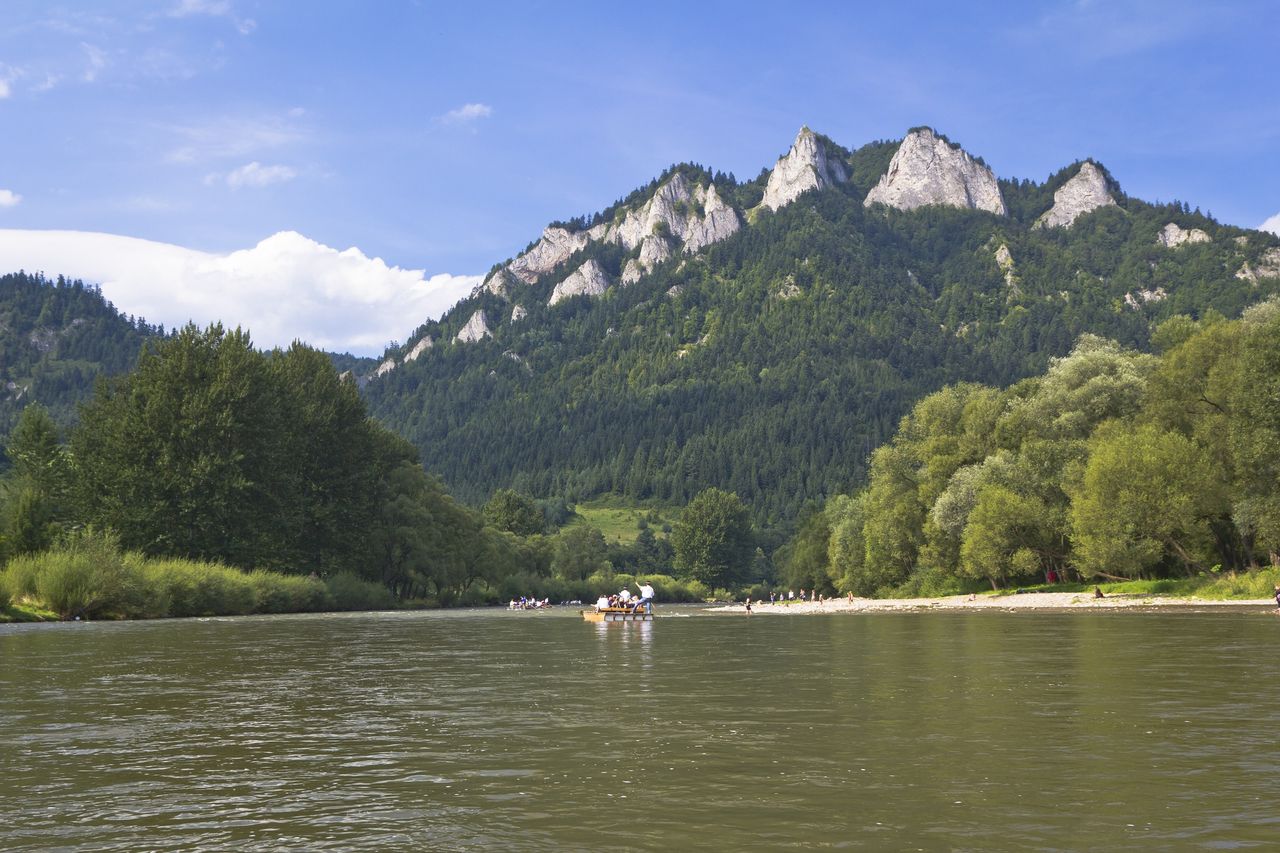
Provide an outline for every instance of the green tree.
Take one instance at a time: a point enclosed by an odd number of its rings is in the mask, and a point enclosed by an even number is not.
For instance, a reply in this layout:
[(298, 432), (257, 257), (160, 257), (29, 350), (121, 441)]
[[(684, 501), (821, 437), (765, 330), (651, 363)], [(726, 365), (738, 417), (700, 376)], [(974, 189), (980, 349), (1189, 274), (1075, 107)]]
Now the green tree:
[(1133, 426), (1119, 421), (1099, 430), (1093, 439), (1082, 481), (1072, 496), (1071, 525), (1076, 560), (1082, 571), (1094, 575), (1134, 577), (1153, 571), (1163, 560), (1171, 559), (1181, 564), (1188, 575), (1197, 568), (1210, 542), (1209, 522), (1227, 509), (1226, 485), (1219, 471), (1214, 469), (1205, 451), (1185, 436), (1148, 424)]
[(607, 547), (603, 534), (599, 529), (585, 524), (576, 524), (565, 528), (555, 537), (554, 558), (551, 569), (558, 577), (572, 581), (581, 580), (607, 567), (606, 557)]
[(510, 489), (498, 489), (483, 508), (483, 515), (487, 523), (498, 530), (510, 532), (520, 536), (530, 536), (544, 531), (545, 521), (542, 511), (533, 499)]
[(672, 532), (671, 539), (674, 550), (674, 567), (685, 577), (698, 580), (714, 588), (729, 585), (744, 577), (750, 565), (754, 544), (748, 511), (736, 494), (711, 487), (701, 492), (688, 504)]
[(14, 466), (5, 485), (6, 500), (3, 530), (9, 553), (20, 554), (43, 550), (51, 544), (60, 524), (66, 521), (71, 477), (69, 461), (58, 439), (57, 428), (47, 410), (37, 402), (24, 409), (5, 446), (5, 451)]

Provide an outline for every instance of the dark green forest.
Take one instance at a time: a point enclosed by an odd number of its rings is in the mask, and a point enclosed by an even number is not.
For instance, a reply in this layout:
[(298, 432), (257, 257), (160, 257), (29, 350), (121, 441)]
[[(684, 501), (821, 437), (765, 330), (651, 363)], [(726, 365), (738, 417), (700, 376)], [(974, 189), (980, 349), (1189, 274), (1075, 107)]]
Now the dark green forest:
[(163, 333), (163, 329), (148, 324), (141, 318), (126, 317), (104, 298), (96, 286), (59, 277), (55, 279), (20, 272), (0, 276), (0, 436), (9, 434), (22, 408), (30, 402), (40, 402), (60, 424), (71, 424), (76, 418), (76, 406), (90, 396), (98, 377), (122, 374), (134, 365), (144, 340)]

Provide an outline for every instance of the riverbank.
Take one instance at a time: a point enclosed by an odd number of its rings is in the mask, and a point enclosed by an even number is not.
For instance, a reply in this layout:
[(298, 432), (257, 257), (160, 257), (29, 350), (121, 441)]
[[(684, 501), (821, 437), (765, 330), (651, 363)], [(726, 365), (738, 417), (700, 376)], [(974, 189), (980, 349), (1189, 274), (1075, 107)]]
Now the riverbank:
[[(993, 595), (960, 595), (936, 598), (876, 599), (833, 599), (822, 602), (794, 601), (772, 604), (768, 602), (753, 602), (753, 615), (796, 615), (832, 613), (902, 612), (976, 610), (1016, 611), (1029, 610), (1104, 610), (1245, 607), (1276, 607), (1273, 599), (1214, 599), (1166, 596), (1142, 593), (1116, 593), (1098, 599), (1090, 592), (1035, 592), (1019, 594)], [(745, 613), (745, 603), (706, 608), (709, 612)]]

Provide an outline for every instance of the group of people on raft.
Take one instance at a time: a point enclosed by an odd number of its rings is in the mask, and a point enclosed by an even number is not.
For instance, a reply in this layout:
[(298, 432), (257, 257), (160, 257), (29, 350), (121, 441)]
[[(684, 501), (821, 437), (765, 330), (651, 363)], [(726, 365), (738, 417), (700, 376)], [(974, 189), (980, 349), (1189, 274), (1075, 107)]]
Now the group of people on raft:
[(610, 595), (601, 595), (595, 606), (596, 612), (623, 609), (635, 613), (639, 612), (643, 609), (644, 613), (652, 613), (652, 601), (655, 595), (653, 587), (647, 583), (641, 583), (637, 593), (633, 595), (625, 586), (619, 593)]
[(539, 599), (522, 596), (518, 599), (512, 599), (509, 603), (508, 610), (523, 610), (540, 609), (550, 606), (549, 598)]

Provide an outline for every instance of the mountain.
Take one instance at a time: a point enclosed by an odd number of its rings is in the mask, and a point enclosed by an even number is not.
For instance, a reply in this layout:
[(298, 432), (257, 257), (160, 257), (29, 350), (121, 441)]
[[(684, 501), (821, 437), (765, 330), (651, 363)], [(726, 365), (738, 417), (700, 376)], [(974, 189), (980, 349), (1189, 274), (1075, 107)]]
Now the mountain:
[(366, 391), (374, 414), (413, 441), (454, 492), (473, 501), (508, 486), (542, 496), (584, 497), (604, 493), (681, 502), (710, 485), (737, 491), (764, 522), (792, 519), (806, 503), (851, 488), (863, 480), (868, 453), (888, 438), (914, 401), (948, 383), (967, 379), (1001, 386), (1042, 371), (1086, 331), (1144, 348), (1156, 322), (1175, 314), (1231, 316), (1280, 288), (1280, 237), (1221, 224), (1182, 203), (1154, 205), (1126, 195), (1102, 164), (1083, 160), (1041, 181), (998, 179), (987, 165), (932, 129), (914, 128), (899, 142), (875, 142), (850, 151), (805, 127), (774, 167), (749, 182), (683, 163), (600, 213), (550, 225), (524, 252), (494, 267), (484, 284), (437, 322), (423, 323), (402, 349), (390, 351)]
[(7, 435), (21, 409), (32, 400), (42, 403), (63, 427), (75, 420), (77, 404), (88, 398), (98, 377), (125, 372), (134, 365), (143, 341), (164, 331), (146, 324), (141, 318), (124, 317), (95, 287), (82, 282), (19, 272), (0, 276), (0, 435)]

